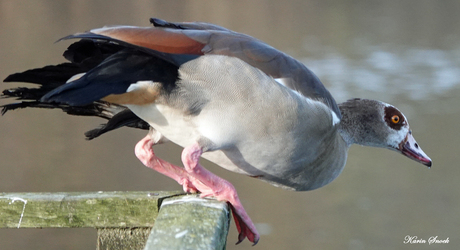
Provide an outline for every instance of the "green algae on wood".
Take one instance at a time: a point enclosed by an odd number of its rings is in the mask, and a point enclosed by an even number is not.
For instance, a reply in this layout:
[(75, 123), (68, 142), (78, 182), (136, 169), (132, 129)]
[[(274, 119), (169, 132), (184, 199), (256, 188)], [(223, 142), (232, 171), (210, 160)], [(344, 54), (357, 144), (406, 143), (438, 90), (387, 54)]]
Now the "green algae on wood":
[(54, 227), (152, 227), (158, 214), (159, 207), (163, 199), (174, 196), (181, 192), (166, 192), (162, 191), (156, 192), (137, 191), (135, 192), (97, 192), (43, 193), (0, 193), (0, 228), (29, 228)]

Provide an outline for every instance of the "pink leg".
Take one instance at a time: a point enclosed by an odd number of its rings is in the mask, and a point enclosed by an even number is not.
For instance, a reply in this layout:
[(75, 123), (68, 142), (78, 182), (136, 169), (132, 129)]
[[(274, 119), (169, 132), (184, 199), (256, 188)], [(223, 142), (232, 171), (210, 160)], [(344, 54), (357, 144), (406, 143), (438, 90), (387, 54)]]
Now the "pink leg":
[(244, 209), (239, 199), (236, 191), (231, 183), (213, 174), (199, 164), (198, 161), (202, 151), (198, 144), (185, 148), (182, 154), (182, 159), (185, 169), (169, 163), (157, 157), (154, 153), (152, 148), (154, 144), (149, 134), (136, 144), (135, 153), (138, 158), (144, 165), (173, 179), (183, 186), (184, 191), (192, 193), (199, 191), (201, 192), (201, 197), (213, 196), (220, 200), (224, 200), (228, 202), (232, 210), (232, 212), (239, 235), (237, 244), (241, 242), (247, 237), (255, 246), (259, 239), (259, 235), (254, 225)]
[(193, 184), (201, 193), (201, 197), (213, 196), (220, 200), (229, 202), (232, 212), (239, 234), (237, 244), (243, 241), (246, 237), (256, 245), (260, 237), (255, 227), (255, 226), (246, 212), (239, 199), (235, 188), (231, 183), (215, 175), (203, 167), (199, 163), (199, 159), (202, 153), (202, 148), (196, 143), (186, 148), (185, 147), (182, 153), (182, 161), (188, 173), (192, 176), (191, 180)]
[(149, 134), (137, 143), (135, 147), (135, 153), (139, 160), (146, 166), (175, 180), (182, 186), (184, 191), (190, 193), (197, 193), (197, 188), (191, 183), (189, 174), (183, 168), (176, 166), (161, 159), (157, 157), (154, 153), (152, 148), (154, 144)]

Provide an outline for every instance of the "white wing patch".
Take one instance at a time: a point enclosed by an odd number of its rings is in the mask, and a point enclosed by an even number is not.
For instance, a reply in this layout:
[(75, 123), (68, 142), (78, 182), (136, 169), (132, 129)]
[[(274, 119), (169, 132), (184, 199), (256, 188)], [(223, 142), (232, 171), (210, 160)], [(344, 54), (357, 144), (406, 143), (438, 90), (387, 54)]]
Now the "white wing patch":
[(71, 82), (79, 79), (87, 73), (80, 73), (75, 75), (74, 75), (66, 81), (66, 83), (70, 83)]
[(286, 86), (285, 81), (287, 81), (286, 78), (274, 78), (275, 81), (284, 86)]
[(340, 120), (337, 115), (333, 110), (329, 109), (331, 111), (332, 117), (332, 124), (333, 126), (339, 123), (340, 121)]
[[(304, 98), (310, 103), (314, 105), (323, 105), (330, 111), (332, 118), (332, 126), (334, 126), (340, 122), (340, 120), (335, 112), (322, 102), (310, 99), (310, 98), (304, 96), (298, 92), (289, 88), (292, 92), (301, 97)], [(275, 81), (285, 87), (286, 87), (286, 82), (290, 80), (287, 78), (274, 78)]]
[(149, 87), (155, 85), (155, 82), (146, 80), (148, 81), (138, 81), (135, 83), (131, 84), (128, 88), (126, 92), (130, 92), (135, 90), (138, 89)]

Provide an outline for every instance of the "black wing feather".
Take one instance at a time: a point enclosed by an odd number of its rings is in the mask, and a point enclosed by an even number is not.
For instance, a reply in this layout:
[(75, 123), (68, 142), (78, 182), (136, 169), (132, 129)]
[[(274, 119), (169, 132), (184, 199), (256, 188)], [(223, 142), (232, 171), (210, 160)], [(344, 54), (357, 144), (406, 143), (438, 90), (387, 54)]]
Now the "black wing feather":
[(92, 132), (87, 134), (87, 139), (92, 139), (111, 130), (124, 126), (142, 129), (148, 129), (149, 125), (125, 107), (101, 101), (95, 101), (86, 105), (78, 106), (72, 106), (65, 103), (58, 103), (54, 102), (50, 103), (40, 101), (44, 95), (57, 88), (65, 84), (68, 79), (77, 74), (86, 72), (100, 64), (109, 57), (125, 49), (125, 47), (111, 42), (96, 40), (82, 39), (70, 45), (64, 53), (64, 57), (71, 62), (55, 65), (51, 65), (18, 73), (12, 74), (5, 79), (4, 82), (25, 82), (37, 84), (36, 88), (21, 87), (3, 90), (2, 94), (2, 98), (13, 98), (23, 101), (4, 105), (1, 112), (3, 116), (7, 111), (25, 108), (61, 109), (68, 114), (80, 116), (95, 116), (110, 120), (106, 124), (99, 128), (91, 130)]

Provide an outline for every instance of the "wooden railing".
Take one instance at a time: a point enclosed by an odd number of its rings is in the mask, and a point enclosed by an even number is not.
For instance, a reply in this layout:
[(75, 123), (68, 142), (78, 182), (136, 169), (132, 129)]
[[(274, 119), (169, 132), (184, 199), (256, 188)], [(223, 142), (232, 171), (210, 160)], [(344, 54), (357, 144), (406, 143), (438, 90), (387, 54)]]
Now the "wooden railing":
[(226, 203), (210, 199), (203, 199), (196, 195), (185, 195), (178, 192), (103, 192), (81, 193), (0, 193), (0, 228), (53, 228), (62, 228), (89, 227), (96, 228), (98, 234), (97, 249), (109, 249), (113, 250), (128, 249), (150, 250), (155, 249), (225, 249), (229, 223), (229, 210)]

